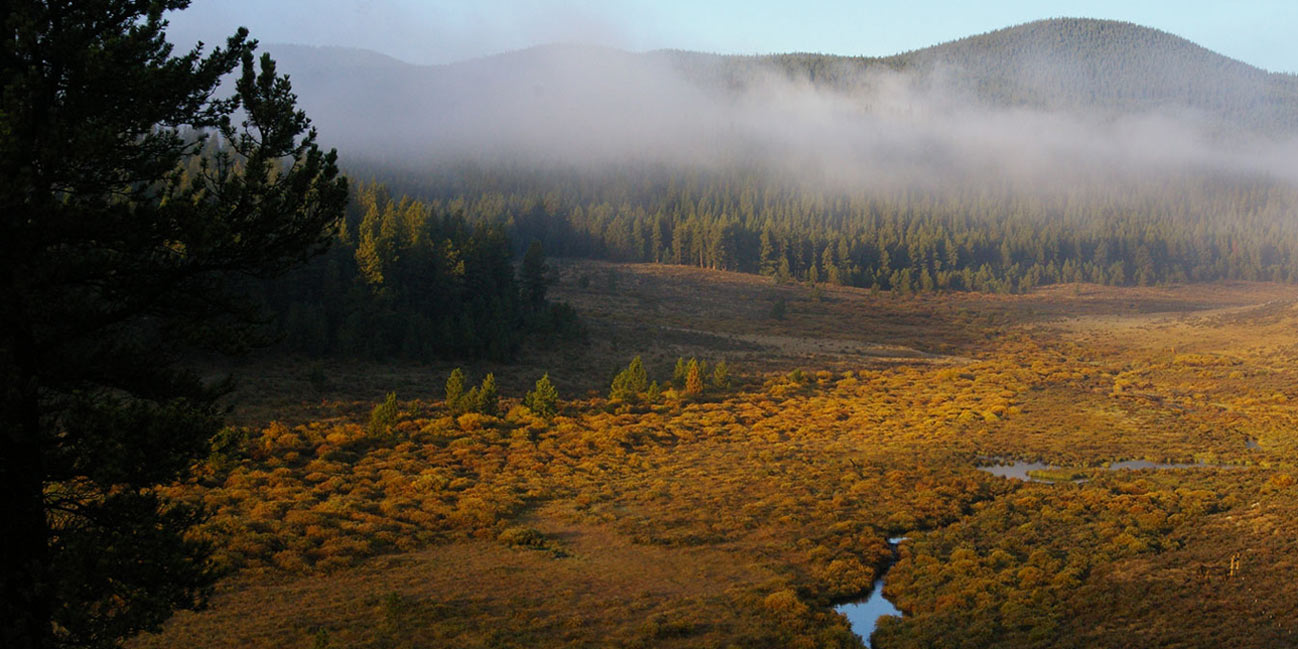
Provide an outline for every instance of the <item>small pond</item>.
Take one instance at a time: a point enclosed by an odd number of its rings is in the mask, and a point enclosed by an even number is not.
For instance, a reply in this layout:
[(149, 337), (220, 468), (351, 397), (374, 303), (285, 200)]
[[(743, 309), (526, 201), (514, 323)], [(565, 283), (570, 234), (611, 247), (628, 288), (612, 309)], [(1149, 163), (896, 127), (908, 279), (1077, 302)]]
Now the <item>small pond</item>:
[(902, 612), (898, 609), (883, 595), (884, 581), (888, 570), (896, 560), (897, 544), (908, 539), (904, 537), (888, 538), (894, 556), (893, 560), (874, 583), (870, 595), (864, 600), (836, 606), (834, 610), (844, 615), (849, 621), (852, 631), (861, 637), (866, 647), (870, 647), (870, 637), (880, 616), (902, 616)]
[(981, 470), (1002, 477), (1026, 481), (1039, 481), (1029, 475), (1029, 472), (1045, 470), (1058, 470), (1060, 467), (1042, 462), (1035, 462), (1018, 461), (1005, 464), (1000, 464), (977, 467)]

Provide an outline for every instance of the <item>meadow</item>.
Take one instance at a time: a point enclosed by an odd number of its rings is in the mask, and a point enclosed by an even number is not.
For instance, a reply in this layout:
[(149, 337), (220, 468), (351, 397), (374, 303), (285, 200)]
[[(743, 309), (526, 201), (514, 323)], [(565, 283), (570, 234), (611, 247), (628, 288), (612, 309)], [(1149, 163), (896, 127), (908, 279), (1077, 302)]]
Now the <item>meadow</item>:
[[(189, 481), (166, 488), (168, 496), (205, 506), (212, 515), (197, 533), (212, 544), (225, 576), (207, 611), (178, 614), (161, 633), (134, 639), (131, 647), (859, 647), (861, 642), (831, 606), (863, 596), (891, 558), (887, 537), (908, 535), (885, 592), (908, 615), (881, 623), (873, 647), (1289, 646), (1298, 643), (1298, 379), (1298, 288), (1244, 282), (1127, 289), (1068, 283), (1013, 296), (964, 293), (901, 296), (855, 288), (773, 282), (762, 277), (680, 267), (559, 261), (552, 296), (573, 304), (587, 327), (586, 341), (529, 347), (517, 364), (464, 364), (470, 385), (492, 373), (502, 396), (497, 414), (464, 412), (444, 402), (444, 385), (455, 364), (322, 363), (264, 356), (221, 368), (243, 378), (228, 428)], [(977, 467), (1011, 459), (1044, 461), (1088, 480), (1047, 485), (999, 478)], [(610, 382), (636, 356), (658, 388), (610, 399)], [(559, 387), (560, 407), (552, 417), (539, 416), (520, 401), (544, 373)], [(1103, 465), (1123, 459), (1202, 464), (1185, 470), (1103, 471)], [(689, 390), (673, 371), (679, 358), (704, 364), (702, 391)], [(400, 411), (391, 425), (373, 425), (370, 413), (392, 391)]]

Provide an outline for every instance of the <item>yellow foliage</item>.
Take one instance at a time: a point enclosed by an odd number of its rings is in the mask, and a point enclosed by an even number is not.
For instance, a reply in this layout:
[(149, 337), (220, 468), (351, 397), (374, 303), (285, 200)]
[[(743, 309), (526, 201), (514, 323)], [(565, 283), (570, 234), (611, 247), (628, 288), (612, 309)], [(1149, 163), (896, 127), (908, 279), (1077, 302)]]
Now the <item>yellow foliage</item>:
[(801, 601), (793, 590), (785, 589), (770, 594), (763, 601), (763, 606), (768, 613), (783, 619), (796, 619), (805, 616), (808, 612), (808, 606)]
[(459, 416), (456, 420), (460, 429), (467, 432), (479, 431), (490, 427), (497, 421), (496, 417), (479, 413), (466, 413)]

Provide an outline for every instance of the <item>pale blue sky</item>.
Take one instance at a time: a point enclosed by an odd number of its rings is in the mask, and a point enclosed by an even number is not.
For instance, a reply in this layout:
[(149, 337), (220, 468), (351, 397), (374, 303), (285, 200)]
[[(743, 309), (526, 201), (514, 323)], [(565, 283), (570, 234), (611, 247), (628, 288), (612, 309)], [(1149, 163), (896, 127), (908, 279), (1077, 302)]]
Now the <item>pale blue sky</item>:
[(1063, 16), (1124, 20), (1171, 32), (1226, 55), (1272, 71), (1298, 72), (1298, 0), (886, 0), (194, 0), (190, 9), (172, 16), (172, 41), (187, 45), (200, 38), (209, 43), (218, 42), (240, 24), (264, 43), (280, 42), (367, 48), (414, 63), (444, 63), (554, 42), (580, 42), (608, 45), (634, 51), (673, 48), (723, 53), (766, 53), (799, 51), (872, 56), (893, 54), (1036, 19)]

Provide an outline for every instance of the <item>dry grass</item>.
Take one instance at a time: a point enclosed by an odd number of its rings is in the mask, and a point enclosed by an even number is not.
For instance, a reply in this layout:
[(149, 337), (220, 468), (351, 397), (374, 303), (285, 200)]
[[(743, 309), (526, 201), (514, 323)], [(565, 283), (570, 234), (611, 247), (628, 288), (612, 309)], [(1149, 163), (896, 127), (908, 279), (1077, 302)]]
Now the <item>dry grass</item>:
[[(333, 647), (394, 643), (412, 646), (494, 646), (518, 644), (604, 646), (650, 640), (654, 646), (672, 646), (660, 626), (688, 622), (705, 627), (720, 627), (714, 620), (727, 618), (732, 595), (777, 577), (772, 572), (750, 569), (725, 550), (706, 548), (673, 549), (635, 544), (606, 526), (569, 522), (562, 512), (548, 512), (526, 518), (564, 551), (563, 557), (532, 549), (508, 547), (490, 540), (461, 540), (410, 553), (373, 559), (347, 571), (292, 577), (236, 580), (226, 584), (213, 603), (220, 615), (188, 614), (177, 617), (166, 636), (147, 638), (137, 646), (309, 647), (322, 629)], [(626, 620), (640, 620), (640, 624), (622, 624)]]
[[(243, 367), (252, 397), (236, 414), (255, 428), (248, 452), (169, 492), (211, 506), (217, 516), (206, 531), (240, 573), (225, 583), (210, 612), (178, 616), (162, 635), (139, 640), (137, 646), (309, 646), (323, 630), (330, 646), (851, 646), (856, 642), (828, 605), (867, 590), (893, 533), (943, 532), (1031, 486), (977, 472), (979, 457), (1017, 457), (1076, 467), (1129, 458), (1248, 465), (1254, 469), (1159, 474), (1168, 496), (1138, 502), (1124, 515), (1141, 522), (1157, 515), (1141, 508), (1182, 501), (1185, 488), (1226, 505), (1209, 519), (1173, 518), (1174, 547), (1105, 527), (1085, 538), (1117, 539), (1124, 552), (1113, 572), (1100, 570), (1065, 590), (1082, 600), (1054, 599), (1052, 606), (1098, 607), (1095, 616), (1051, 614), (1095, 621), (1088, 642), (1107, 646), (1120, 630), (1103, 624), (1104, 606), (1131, 605), (1120, 579), (1176, 567), (1171, 558), (1215, 566), (1227, 516), (1245, 517), (1266, 534), (1241, 545), (1272, 562), (1298, 530), (1282, 496), (1293, 492), (1282, 478), (1298, 468), (1298, 309), (1294, 287), (1238, 284), (1160, 289), (1056, 287), (1021, 296), (948, 295), (899, 298), (828, 286), (818, 300), (805, 286), (774, 286), (762, 278), (685, 268), (564, 262), (556, 295), (575, 304), (592, 330), (590, 342), (534, 350), (514, 366), (473, 365), (471, 379), (494, 370), (506, 396), (507, 415), (447, 417), (437, 401), (450, 366), (323, 365), (331, 385), (319, 391), (303, 367), (265, 358)], [(736, 387), (686, 399), (670, 391), (656, 404), (608, 404), (603, 398), (613, 373), (635, 355), (644, 355), (651, 378), (666, 380), (678, 355), (728, 361), (737, 373)], [(549, 372), (567, 403), (553, 421), (538, 420), (513, 404), (542, 372)], [(396, 437), (375, 439), (362, 429), (370, 408), (392, 389), (405, 401)], [(1266, 609), (1276, 620), (1298, 624), (1294, 595), (1280, 587)], [(1173, 611), (1129, 618), (1152, 626), (1186, 622)], [(1194, 588), (1159, 581), (1169, 602), (1193, 597)], [(1106, 491), (1088, 490), (1085, 506), (1102, 513)], [(1185, 647), (1228, 636), (1185, 632)], [(1222, 612), (1255, 590), (1214, 599)], [(785, 319), (770, 317), (774, 297), (787, 301)], [(1266, 584), (1287, 574), (1283, 570), (1254, 576)]]

